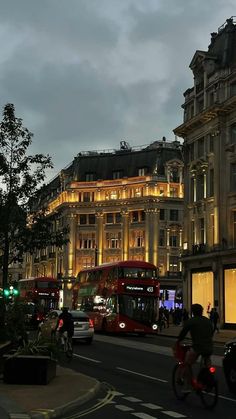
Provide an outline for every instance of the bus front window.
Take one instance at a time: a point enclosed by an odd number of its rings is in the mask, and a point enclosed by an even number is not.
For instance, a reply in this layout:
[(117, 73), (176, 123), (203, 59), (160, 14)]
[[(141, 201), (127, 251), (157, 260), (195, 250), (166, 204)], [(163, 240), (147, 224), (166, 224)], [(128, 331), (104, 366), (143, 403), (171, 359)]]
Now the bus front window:
[(131, 319), (139, 322), (145, 324), (151, 324), (157, 320), (158, 312), (158, 300), (152, 297), (123, 295), (119, 295), (119, 313), (124, 315)]

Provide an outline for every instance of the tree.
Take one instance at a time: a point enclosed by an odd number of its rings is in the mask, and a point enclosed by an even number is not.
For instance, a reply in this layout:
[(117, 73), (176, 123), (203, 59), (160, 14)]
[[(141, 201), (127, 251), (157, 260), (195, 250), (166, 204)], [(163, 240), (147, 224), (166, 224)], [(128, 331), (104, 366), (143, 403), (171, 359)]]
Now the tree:
[[(37, 154), (33, 155), (28, 154), (28, 149), (32, 142), (33, 135), (27, 128), (23, 127), (22, 119), (15, 116), (14, 104), (9, 103), (5, 105), (3, 112), (3, 118), (0, 124), (0, 253), (1, 257), (0, 264), (0, 270), (2, 267), (2, 286), (6, 289), (8, 282), (8, 267), (10, 263), (20, 261), (24, 252), (29, 251), (33, 252), (35, 248), (44, 247), (50, 243), (60, 246), (65, 242), (64, 236), (66, 229), (56, 233), (59, 239), (55, 242), (55, 235), (49, 235), (48, 232), (52, 221), (42, 211), (40, 215), (33, 214), (31, 225), (28, 221), (31, 204), (37, 196), (39, 190), (45, 178), (46, 173), (46, 169), (53, 167), (50, 155)], [(38, 229), (44, 227), (40, 235)]]

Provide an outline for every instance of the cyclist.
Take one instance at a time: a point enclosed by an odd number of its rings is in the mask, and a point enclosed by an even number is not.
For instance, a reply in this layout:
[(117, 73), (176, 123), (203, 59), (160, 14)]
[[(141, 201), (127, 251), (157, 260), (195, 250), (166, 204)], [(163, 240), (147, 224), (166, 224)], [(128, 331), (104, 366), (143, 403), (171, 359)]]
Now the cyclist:
[(211, 321), (207, 317), (203, 316), (203, 307), (199, 304), (193, 304), (191, 308), (192, 315), (193, 317), (189, 319), (185, 322), (183, 327), (177, 339), (176, 345), (178, 345), (186, 336), (189, 331), (192, 341), (192, 345), (191, 350), (187, 351), (184, 363), (185, 367), (183, 373), (185, 380), (185, 387), (183, 391), (187, 393), (191, 391), (192, 366), (200, 355), (204, 357), (206, 366), (210, 365), (210, 357), (213, 351), (213, 330)]
[(69, 341), (71, 341), (72, 337), (74, 333), (74, 325), (71, 313), (69, 313), (69, 311), (67, 307), (63, 307), (62, 309), (62, 313), (59, 315), (58, 324), (59, 337), (62, 338), (65, 331), (67, 331)]

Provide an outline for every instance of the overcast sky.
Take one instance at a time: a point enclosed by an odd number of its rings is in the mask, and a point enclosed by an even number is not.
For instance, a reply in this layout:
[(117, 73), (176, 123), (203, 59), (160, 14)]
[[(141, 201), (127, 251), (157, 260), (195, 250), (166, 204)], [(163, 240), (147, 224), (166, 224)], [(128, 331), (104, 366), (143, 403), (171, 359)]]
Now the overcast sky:
[(181, 106), (183, 102), (183, 92), (194, 84), (189, 64), (196, 50), (207, 50), (210, 43), (210, 33), (215, 31), (230, 17), (236, 13), (235, 0), (0, 0), (0, 100), (1, 112), (6, 102), (14, 103), (17, 116), (22, 118), (25, 126), (34, 133), (32, 152), (48, 153), (52, 156), (54, 167), (49, 176), (51, 178), (72, 161), (78, 152), (88, 150), (97, 150), (119, 148), (121, 139), (127, 141), (131, 146), (146, 145), (165, 136), (169, 140), (174, 140), (173, 129), (182, 123), (183, 117)]

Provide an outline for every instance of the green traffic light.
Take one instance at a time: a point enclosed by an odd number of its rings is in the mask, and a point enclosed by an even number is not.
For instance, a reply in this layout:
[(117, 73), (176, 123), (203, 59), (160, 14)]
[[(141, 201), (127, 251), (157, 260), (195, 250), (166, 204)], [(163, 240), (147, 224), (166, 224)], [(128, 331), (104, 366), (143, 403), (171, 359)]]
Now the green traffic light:
[(13, 293), (15, 296), (19, 294), (19, 291), (17, 289), (13, 289)]
[(3, 292), (5, 297), (8, 297), (10, 294), (10, 290), (8, 289), (4, 289), (4, 291)]

